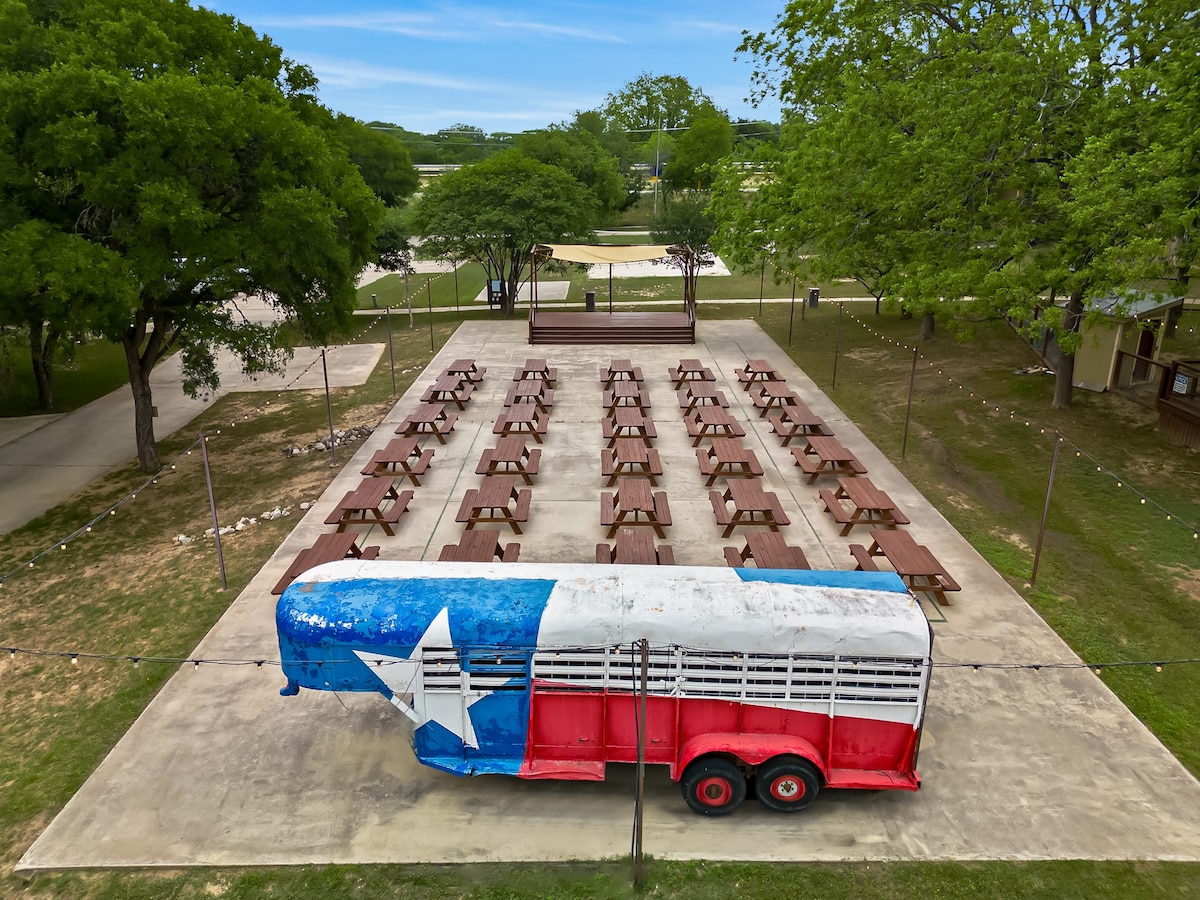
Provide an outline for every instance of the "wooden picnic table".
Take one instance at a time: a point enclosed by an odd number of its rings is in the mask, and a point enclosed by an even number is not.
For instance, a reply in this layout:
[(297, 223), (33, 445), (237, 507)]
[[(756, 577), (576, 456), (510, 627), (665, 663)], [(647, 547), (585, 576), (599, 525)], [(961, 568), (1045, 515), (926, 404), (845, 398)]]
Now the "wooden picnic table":
[(616, 492), (605, 492), (601, 494), (601, 524), (610, 527), (607, 536), (610, 540), (621, 526), (647, 526), (653, 528), (659, 538), (665, 537), (664, 527), (672, 523), (666, 492), (652, 491), (650, 483), (644, 478), (622, 477), (618, 479)]
[(323, 563), (349, 558), (376, 559), (380, 550), (379, 546), (360, 548), (357, 542), (357, 535), (349, 532), (338, 532), (319, 535), (312, 547), (301, 550), (284, 574), (271, 590), (274, 595), (282, 594), (286, 587), (302, 573)]
[(459, 410), (463, 410), (473, 391), (473, 384), (460, 375), (443, 373), (420, 397), (422, 403), (454, 403)]
[(615, 407), (602, 421), (602, 435), (608, 442), (608, 447), (612, 448), (617, 440), (627, 437), (636, 437), (649, 447), (652, 440), (657, 438), (656, 428), (651, 418), (635, 407)]
[(867, 470), (856, 457), (835, 438), (829, 436), (809, 435), (804, 448), (789, 448), (797, 464), (808, 477), (808, 482), (812, 483), (822, 475), (853, 476), (867, 473)]
[(614, 544), (600, 543), (596, 545), (595, 559), (598, 564), (674, 565), (673, 548), (666, 544), (656, 546), (648, 530), (622, 527), (617, 532)]
[(811, 569), (802, 549), (787, 544), (783, 535), (775, 531), (752, 531), (745, 534), (746, 543), (740, 551), (733, 547), (724, 547), (724, 556), (729, 566), (736, 567), (744, 567), (747, 562), (753, 560), (758, 569)]
[(536, 358), (530, 358), (525, 361), (524, 365), (516, 368), (513, 377), (513, 381), (532, 380), (540, 380), (548, 387), (553, 387), (557, 379), (557, 368), (548, 366), (546, 359)]
[(361, 471), (362, 475), (376, 477), (383, 476), (408, 477), (414, 485), (420, 486), (419, 476), (425, 473), (434, 455), (433, 449), (422, 450), (416, 437), (396, 437), (383, 448), (375, 452), (368, 463)]
[(722, 391), (718, 390), (713, 383), (702, 381), (688, 382), (687, 387), (677, 391), (677, 395), (679, 406), (685, 413), (690, 412), (698, 406), (707, 405), (713, 405), (728, 408), (729, 404)]
[(502, 435), (527, 435), (533, 438), (536, 443), (541, 443), (548, 426), (549, 416), (545, 411), (538, 408), (536, 404), (520, 403), (505, 410), (498, 416), (492, 433)]
[[(909, 519), (896, 505), (886, 493), (878, 488), (867, 477), (839, 477), (836, 493), (825, 489), (819, 491), (819, 496), (827, 510), (842, 527), (840, 534), (845, 537), (856, 525), (868, 525), (891, 528), (910, 523)], [(842, 503), (843, 498), (850, 501), (852, 509), (848, 511)]]
[(871, 532), (872, 543), (868, 549), (860, 544), (851, 544), (848, 549), (855, 559), (859, 570), (874, 571), (878, 569), (872, 557), (885, 556), (896, 572), (911, 590), (932, 594), (939, 605), (949, 605), (944, 593), (951, 591), (960, 591), (960, 587), (926, 546), (918, 544), (909, 532), (901, 531), (877, 530)]
[(782, 438), (782, 446), (787, 446), (795, 436), (806, 437), (810, 435), (832, 436), (833, 432), (820, 417), (813, 413), (803, 401), (781, 407), (778, 415), (768, 417), (772, 430)]
[[(738, 526), (765, 525), (772, 531), (778, 531), (779, 526), (791, 524), (776, 494), (764, 490), (757, 479), (727, 482), (726, 492), (710, 491), (709, 496), (718, 525), (726, 526), (721, 537), (729, 537)], [(727, 505), (731, 500), (733, 504), (732, 512)]]
[(781, 410), (787, 407), (801, 402), (799, 396), (788, 388), (786, 382), (780, 381), (766, 381), (759, 384), (759, 393), (753, 396), (753, 404), (759, 409), (760, 418), (765, 416), (773, 410)]
[(528, 488), (517, 489), (515, 476), (499, 475), (485, 478), (479, 488), (466, 491), (456, 517), (456, 522), (465, 523), (465, 530), (470, 531), (479, 523), (507, 523), (517, 535), (521, 533), (521, 523), (527, 521), (532, 491)]
[(501, 541), (501, 532), (497, 529), (483, 528), (465, 531), (457, 544), (447, 544), (442, 547), (438, 561), (490, 562), (497, 558), (502, 562), (517, 562), (519, 557), (520, 544), (515, 542), (504, 545)]
[(487, 368), (477, 367), (475, 359), (461, 358), (455, 360), (443, 370), (443, 374), (458, 375), (473, 383), (481, 382)]
[(772, 381), (786, 381), (768, 360), (762, 359), (747, 359), (744, 366), (736, 370), (737, 380), (743, 384), (743, 390), (748, 390), (753, 384)]
[(605, 389), (602, 394), (602, 405), (609, 410), (620, 407), (635, 407), (644, 413), (651, 405), (649, 392), (642, 388), (640, 382), (630, 381), (616, 381), (611, 388)]
[(652, 486), (657, 486), (656, 476), (663, 474), (663, 468), (659, 453), (656, 449), (647, 447), (641, 438), (617, 438), (612, 447), (601, 450), (601, 465), (602, 475), (608, 477), (607, 486), (613, 486), (619, 477), (625, 476), (647, 478)]
[[(405, 513), (414, 494), (412, 490), (397, 492), (392, 478), (369, 477), (363, 480), (357, 488), (346, 493), (324, 521), (328, 525), (337, 525), (337, 532), (343, 532), (350, 525), (356, 524), (379, 525), (388, 536), (395, 535), (392, 526), (397, 524), (401, 516)], [(384, 501), (390, 498), (394, 501), (386, 513), (382, 509)]]
[(668, 369), (668, 375), (672, 380), (674, 389), (678, 391), (685, 382), (715, 382), (715, 376), (711, 370), (703, 365), (700, 359), (680, 359), (678, 367)]
[(517, 382), (507, 391), (503, 404), (505, 408), (522, 403), (531, 403), (544, 412), (548, 412), (548, 408), (552, 406), (554, 401), (554, 390), (546, 386), (546, 382), (536, 379), (526, 379)]
[(697, 407), (684, 416), (684, 422), (689, 436), (693, 438), (692, 447), (698, 446), (705, 437), (745, 437), (745, 431), (731, 414), (725, 409), (719, 406), (707, 405)]
[(611, 388), (615, 383), (623, 380), (638, 383), (643, 381), (642, 370), (632, 364), (630, 359), (613, 359), (608, 366), (600, 370), (600, 381), (603, 388)]
[(532, 476), (537, 474), (542, 452), (540, 448), (528, 449), (524, 438), (516, 435), (509, 435), (498, 438), (495, 448), (485, 449), (475, 470), (476, 474), (488, 476), (503, 474), (519, 475), (527, 486), (533, 483)]
[(441, 444), (445, 444), (445, 435), (451, 432), (457, 419), (457, 413), (447, 413), (444, 403), (421, 403), (396, 429), (396, 434), (410, 437), (425, 433), (433, 434)]
[(720, 438), (714, 437), (708, 450), (698, 447), (695, 451), (701, 475), (707, 476), (706, 485), (711, 487), (718, 478), (756, 477), (763, 475), (764, 471), (752, 450), (744, 447), (739, 438)]

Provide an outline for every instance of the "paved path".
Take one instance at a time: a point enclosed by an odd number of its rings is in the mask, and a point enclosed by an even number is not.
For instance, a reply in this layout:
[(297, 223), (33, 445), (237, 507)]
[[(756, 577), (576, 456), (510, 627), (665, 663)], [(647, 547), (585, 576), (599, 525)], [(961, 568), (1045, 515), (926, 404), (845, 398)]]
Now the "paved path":
[[(631, 766), (611, 766), (606, 782), (526, 782), (497, 775), (462, 780), (421, 766), (412, 757), (409, 722), (380, 695), (309, 692), (283, 699), (278, 668), (186, 666), (174, 676), (22, 860), (17, 868), (234, 866), (599, 859), (628, 853), (633, 791)], [(1200, 785), (1090, 670), (976, 671), (969, 668), (934, 670), (919, 765), (925, 783), (919, 793), (828, 791), (803, 813), (786, 817), (749, 802), (727, 820), (692, 815), (662, 766), (648, 770), (644, 849), (657, 857), (756, 860), (1200, 859)], [(714, 371), (764, 469), (763, 486), (777, 492), (792, 523), (784, 532), (816, 568), (851, 568), (848, 543), (816, 497), (816, 486), (806, 484), (732, 375), (747, 358), (768, 357), (912, 520), (911, 528), (964, 587), (947, 608), (921, 604), (933, 621), (936, 662), (1078, 662), (1060, 639), (753, 321), (699, 322), (697, 346), (538, 346), (535, 353), (559, 369), (559, 381), (527, 527), (520, 537), (522, 562), (589, 562), (605, 530), (599, 525), (600, 365), (615, 357), (631, 357), (646, 374), (674, 520), (667, 537), (682, 565), (722, 565), (721, 540), (665, 370), (682, 356), (702, 358)], [(380, 544), (382, 559), (432, 559), (462, 532), (453, 517), (464, 491), (479, 484), (474, 463), (493, 440), (491, 428), (514, 367), (531, 355), (523, 321), (490, 320), (463, 324), (193, 653), (200, 658), (278, 659), (271, 588), (300, 549), (328, 530), (321, 522), (440, 369), (456, 357), (474, 357), (489, 369), (445, 445), (434, 444), (435, 458), (395, 536), (364, 533), (363, 544)]]

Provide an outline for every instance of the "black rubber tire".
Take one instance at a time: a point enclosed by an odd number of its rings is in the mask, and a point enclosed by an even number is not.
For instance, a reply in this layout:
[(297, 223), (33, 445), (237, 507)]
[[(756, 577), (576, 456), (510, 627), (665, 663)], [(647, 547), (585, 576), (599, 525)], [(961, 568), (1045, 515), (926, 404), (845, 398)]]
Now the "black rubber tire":
[(741, 770), (727, 760), (717, 757), (708, 757), (693, 761), (687, 768), (680, 783), (684, 799), (693, 811), (706, 816), (719, 816), (731, 813), (744, 801), (747, 791), (747, 781)]
[(815, 767), (808, 761), (800, 757), (788, 755), (773, 758), (758, 768), (755, 779), (755, 793), (761, 803), (768, 808), (780, 812), (797, 812), (807, 807), (816, 799), (820, 789), (821, 779)]

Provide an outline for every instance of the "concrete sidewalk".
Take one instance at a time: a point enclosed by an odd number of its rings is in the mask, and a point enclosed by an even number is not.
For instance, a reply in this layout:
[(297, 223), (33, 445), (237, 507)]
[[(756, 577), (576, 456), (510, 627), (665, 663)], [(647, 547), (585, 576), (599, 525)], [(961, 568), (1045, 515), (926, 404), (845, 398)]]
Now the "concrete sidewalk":
[[(611, 766), (605, 782), (522, 781), (497, 775), (462, 779), (420, 766), (410, 750), (411, 726), (381, 695), (308, 692), (284, 699), (278, 667), (182, 666), (16, 867), (18, 872), (64, 868), (226, 866), (601, 859), (628, 853), (633, 791), (631, 766)], [(534, 354), (558, 368), (559, 379), (527, 526), (519, 537), (521, 562), (590, 562), (606, 531), (599, 523), (601, 417), (598, 369), (614, 357), (631, 358), (645, 372), (674, 521), (667, 535), (679, 564), (724, 566), (721, 547), (741, 540), (721, 539), (666, 370), (681, 357), (698, 357), (712, 369), (763, 468), (762, 485), (778, 495), (791, 522), (783, 533), (819, 569), (851, 569), (848, 543), (866, 535), (843, 536), (793, 462), (733, 376), (747, 358), (769, 358), (912, 520), (909, 530), (929, 547), (963, 587), (946, 608), (920, 600), (935, 630), (935, 662), (1079, 662), (1060, 638), (753, 321), (699, 322), (696, 346), (528, 346), (522, 321), (464, 322), (192, 654), (207, 659), (279, 659), (271, 588), (300, 550), (331, 528), (321, 524), (374, 451), (386, 444), (435, 374), (456, 357), (473, 357), (488, 370), (445, 444), (429, 443), (436, 455), (394, 537), (359, 529), (362, 545), (379, 544), (383, 559), (433, 559), (463, 532), (454, 515), (466, 490), (479, 484), (475, 463), (494, 439), (492, 428), (515, 367)], [(645, 806), (645, 851), (661, 858), (752, 860), (1111, 859), (1200, 860), (1200, 784), (1089, 669), (975, 670), (969, 667), (934, 669), (919, 765), (925, 783), (919, 793), (827, 791), (805, 812), (786, 817), (749, 802), (728, 818), (705, 819), (690, 812), (662, 766), (649, 767)]]
[[(137, 456), (132, 392), (127, 385), (69, 414), (0, 420), (0, 512), (0, 536), (18, 528), (74, 494), (99, 477)], [(185, 426), (217, 398), (229, 392), (320, 388), (324, 383), (320, 365), (313, 366), (297, 383), (291, 382), (320, 355), (319, 348), (298, 348), (283, 376), (245, 377), (235, 356), (224, 351), (217, 357), (222, 387), (208, 400), (191, 399), (183, 392), (181, 364), (177, 354), (158, 365), (150, 377), (157, 414), (154, 435), (161, 440)], [(384, 351), (384, 344), (337, 346), (326, 351), (331, 387), (363, 383)]]

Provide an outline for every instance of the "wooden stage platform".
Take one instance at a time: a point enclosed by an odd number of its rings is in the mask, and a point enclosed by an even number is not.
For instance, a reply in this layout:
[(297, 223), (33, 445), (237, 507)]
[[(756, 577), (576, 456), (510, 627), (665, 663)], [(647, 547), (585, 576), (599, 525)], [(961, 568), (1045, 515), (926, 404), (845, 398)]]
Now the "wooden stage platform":
[(549, 312), (537, 311), (531, 316), (529, 328), (529, 343), (534, 344), (695, 344), (695, 320), (686, 312)]

